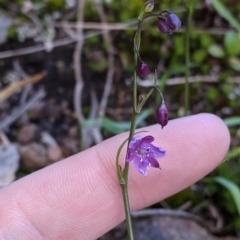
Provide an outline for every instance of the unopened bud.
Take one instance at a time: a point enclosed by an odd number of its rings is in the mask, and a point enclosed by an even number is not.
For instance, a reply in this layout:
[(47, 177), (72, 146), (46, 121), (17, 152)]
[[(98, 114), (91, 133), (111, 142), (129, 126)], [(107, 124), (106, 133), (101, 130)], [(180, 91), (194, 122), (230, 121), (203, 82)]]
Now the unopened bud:
[(170, 13), (167, 15), (166, 22), (169, 28), (173, 31), (179, 29), (181, 26), (181, 22), (179, 18), (176, 14), (172, 13)]
[(143, 79), (148, 75), (149, 71), (149, 69), (148, 64), (142, 61), (139, 61), (136, 67), (136, 71), (139, 77), (141, 77)]
[(172, 34), (172, 30), (170, 30), (166, 22), (166, 19), (162, 18), (159, 18), (158, 23), (158, 27), (159, 31), (165, 34)]
[(148, 13), (153, 11), (154, 7), (154, 1), (150, 1), (145, 7), (144, 11), (146, 12), (144, 13)]
[(168, 121), (168, 117), (169, 115), (167, 107), (165, 103), (163, 101), (161, 105), (160, 104), (156, 111), (157, 118), (158, 122), (162, 127), (162, 128), (167, 125)]
[(163, 16), (159, 17), (158, 23), (158, 27), (159, 31), (165, 34), (173, 34), (171, 33), (181, 27), (181, 22), (179, 18), (176, 14), (166, 11), (165, 10)]

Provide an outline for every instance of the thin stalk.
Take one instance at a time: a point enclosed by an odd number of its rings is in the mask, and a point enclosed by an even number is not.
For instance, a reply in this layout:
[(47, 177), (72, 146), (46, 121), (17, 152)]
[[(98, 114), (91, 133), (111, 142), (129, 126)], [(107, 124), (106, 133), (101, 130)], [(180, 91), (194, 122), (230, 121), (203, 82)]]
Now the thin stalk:
[[(121, 186), (123, 197), (124, 206), (126, 219), (127, 228), (129, 240), (134, 240), (132, 225), (130, 207), (128, 193), (128, 180), (129, 164), (127, 161), (125, 164), (124, 170), (122, 171), (121, 178)], [(134, 73), (133, 86), (133, 107), (131, 124), (128, 141), (128, 146), (134, 135), (135, 130), (136, 126), (137, 116), (138, 118), (137, 105), (138, 101), (137, 94), (137, 74), (135, 69)], [(134, 68), (137, 64), (137, 60), (138, 56), (137, 57), (137, 52), (140, 46), (141, 36), (142, 21), (140, 20), (139, 19), (138, 27), (134, 40)]]
[[(138, 66), (137, 65), (138, 60), (138, 56), (137, 52), (139, 49), (141, 41), (141, 37), (142, 21), (139, 20), (138, 25), (137, 31), (134, 40), (134, 67)], [(137, 74), (135, 70), (134, 72), (133, 89), (133, 117), (137, 109)], [(129, 137), (129, 143), (131, 140)], [(130, 130), (130, 134), (131, 134), (131, 128)], [(133, 132), (132, 134), (134, 134)], [(128, 136), (130, 137), (130, 135)], [(132, 119), (133, 121), (133, 118)], [(134, 129), (135, 131), (135, 128)]]
[(125, 184), (121, 184), (122, 193), (123, 197), (125, 213), (127, 226), (128, 235), (128, 239), (130, 240), (134, 240), (134, 236), (133, 233), (131, 217), (129, 201), (128, 192), (128, 186), (126, 182)]
[[(124, 169), (122, 173), (122, 183), (120, 184), (121, 186), (123, 198), (125, 214), (126, 218), (126, 223), (127, 227), (128, 235), (129, 240), (134, 240), (132, 224), (130, 207), (128, 193), (128, 180), (129, 164), (130, 163), (126, 162)], [(131, 125), (129, 136), (128, 145), (132, 139), (133, 138), (136, 126), (136, 122), (138, 115), (135, 111), (133, 107), (133, 111)]]
[[(142, 24), (144, 19), (145, 12), (145, 8), (150, 4), (154, 4), (152, 0), (148, 0), (144, 5), (138, 17), (138, 26), (134, 39), (134, 47), (133, 45), (134, 53), (134, 69), (135, 67), (133, 82), (133, 104), (132, 115), (131, 124), (128, 141), (128, 147), (134, 135), (136, 124), (137, 118), (139, 114), (138, 109), (137, 83), (137, 77), (136, 68), (138, 61), (138, 52), (140, 47), (141, 37)], [(121, 170), (121, 166), (118, 165), (118, 159), (117, 162), (117, 172), (119, 181), (122, 191), (124, 206), (125, 214), (126, 218), (127, 228), (129, 240), (134, 240), (133, 230), (132, 227), (131, 214), (128, 193), (128, 181), (129, 163), (125, 161), (125, 165), (123, 171)], [(117, 158), (117, 160), (119, 156), (118, 154)]]

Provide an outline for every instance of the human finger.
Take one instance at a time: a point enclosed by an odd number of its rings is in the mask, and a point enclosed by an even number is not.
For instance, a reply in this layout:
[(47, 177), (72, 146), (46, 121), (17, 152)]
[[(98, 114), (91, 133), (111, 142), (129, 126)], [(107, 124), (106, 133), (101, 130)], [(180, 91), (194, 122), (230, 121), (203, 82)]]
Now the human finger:
[[(17, 181), (0, 192), (0, 209), (2, 213), (0, 217), (0, 222), (4, 224), (0, 231), (6, 235), (12, 234), (12, 239), (17, 239), (24, 234), (24, 239), (95, 239), (119, 223), (124, 219), (124, 212), (121, 191), (116, 174), (115, 163), (115, 155), (120, 144), (129, 136), (125, 133), (109, 139), (94, 147), (48, 167)], [(145, 207), (163, 199), (189, 186), (213, 170), (223, 159), (229, 147), (229, 134), (225, 125), (218, 117), (208, 114), (201, 114), (170, 121), (163, 131), (159, 125), (143, 128), (155, 138), (154, 144), (161, 147), (167, 151), (167, 156), (159, 160), (162, 170), (150, 168), (148, 176), (142, 176), (131, 166), (129, 174), (129, 193), (131, 209), (134, 210)], [(123, 164), (125, 154), (124, 151), (121, 155), (121, 164)], [(141, 136), (146, 135), (141, 132)]]

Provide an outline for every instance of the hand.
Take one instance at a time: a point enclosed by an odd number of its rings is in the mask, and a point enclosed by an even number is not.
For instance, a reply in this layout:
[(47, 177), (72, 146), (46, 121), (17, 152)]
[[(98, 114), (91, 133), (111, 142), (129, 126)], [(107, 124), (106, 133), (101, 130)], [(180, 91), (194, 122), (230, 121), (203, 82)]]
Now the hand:
[[(34, 173), (17, 181), (0, 191), (0, 239), (25, 239), (52, 239), (75, 239), (88, 240), (97, 238), (124, 220), (124, 212), (121, 191), (118, 183), (115, 166), (115, 155), (120, 144), (128, 137), (127, 132), (107, 140), (98, 145)], [(163, 147), (167, 152), (167, 156), (159, 160), (162, 170), (151, 168), (147, 177), (140, 175), (131, 165), (129, 175), (129, 193), (131, 209), (136, 210), (150, 205), (166, 198), (193, 184), (214, 169), (223, 159), (229, 147), (230, 138), (228, 130), (221, 120), (214, 115), (206, 114), (201, 114), (171, 121), (163, 130), (157, 125), (144, 128), (151, 135), (155, 137), (154, 144)], [(121, 163), (123, 163), (126, 151), (126, 147), (121, 156)], [(146, 134), (142, 133), (138, 135), (144, 136)]]

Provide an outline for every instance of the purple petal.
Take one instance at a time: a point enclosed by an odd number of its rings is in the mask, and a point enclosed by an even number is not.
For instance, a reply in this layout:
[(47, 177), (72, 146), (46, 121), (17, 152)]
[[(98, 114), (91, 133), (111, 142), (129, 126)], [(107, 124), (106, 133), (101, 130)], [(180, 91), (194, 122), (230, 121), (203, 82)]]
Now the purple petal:
[(141, 159), (135, 159), (133, 162), (136, 170), (142, 174), (142, 175), (146, 176), (148, 172), (149, 167), (149, 163), (148, 161), (144, 161), (142, 160), (141, 162)]
[(148, 157), (148, 160), (151, 165), (151, 167), (158, 168), (160, 168), (160, 166), (158, 162), (155, 158), (151, 157)]
[(141, 141), (142, 145), (144, 143), (152, 143), (154, 141), (154, 137), (153, 137), (149, 135), (150, 136), (143, 137)]
[(135, 153), (136, 154), (135, 150), (129, 149), (127, 152), (126, 160), (127, 162), (131, 162), (135, 157)]
[(129, 162), (133, 161), (133, 162), (135, 169), (143, 175), (146, 176), (148, 172), (149, 167), (160, 168), (160, 166), (156, 158), (160, 158), (165, 156), (166, 152), (165, 150), (150, 143), (154, 142), (154, 138), (150, 135), (145, 137), (142, 138), (138, 136), (133, 138), (131, 141), (127, 152), (126, 161)]
[(138, 137), (134, 137), (131, 141), (129, 145), (129, 148), (132, 149), (137, 150), (138, 149), (140, 145), (142, 140), (141, 137), (137, 136)]
[(140, 147), (139, 149), (142, 150), (150, 149), (152, 144), (151, 143), (147, 143), (143, 142)]
[(171, 29), (173, 31), (181, 27), (181, 22), (179, 18), (176, 14), (172, 13), (169, 13), (167, 16), (166, 23), (170, 30)]
[(163, 149), (159, 147), (153, 146), (155, 145), (149, 144), (151, 145), (149, 153), (150, 156), (155, 156), (153, 157), (159, 158), (164, 157), (166, 155), (166, 151)]
[(172, 30), (170, 29), (169, 28), (166, 22), (166, 19), (162, 18), (161, 17), (158, 21), (158, 27), (159, 31), (165, 34), (172, 34)]

